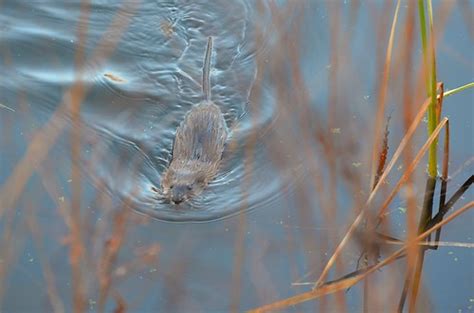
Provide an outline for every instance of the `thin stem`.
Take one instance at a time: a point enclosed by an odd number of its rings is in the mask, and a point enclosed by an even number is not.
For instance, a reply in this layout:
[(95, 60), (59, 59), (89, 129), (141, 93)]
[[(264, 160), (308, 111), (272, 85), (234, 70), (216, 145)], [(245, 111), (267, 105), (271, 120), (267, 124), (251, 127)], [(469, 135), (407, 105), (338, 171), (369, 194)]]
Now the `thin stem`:
[(0, 103), (0, 108), (6, 109), (12, 112), (15, 112), (15, 110), (7, 106)]
[[(426, 22), (424, 5), (424, 1), (422, 0), (418, 0), (418, 7), (420, 22), (420, 29), (422, 45), (422, 50), (424, 58), (424, 60), (426, 60), (425, 55), (426, 57), (426, 48), (427, 44), (426, 35)], [(427, 86), (429, 85), (427, 82)]]
[(444, 97), (447, 97), (465, 90), (474, 87), (474, 82), (470, 82), (470, 83), (464, 85), (444, 92)]
[[(429, 19), (430, 33), (430, 41), (431, 63), (431, 75), (429, 76), (429, 80), (430, 84), (428, 88), (428, 95), (431, 96), (431, 103), (428, 109), (428, 137), (432, 133), (438, 123), (438, 120), (436, 112), (436, 106), (437, 102), (436, 95), (436, 65), (435, 46), (435, 42), (433, 26), (433, 22), (432, 5), (431, 0), (428, 0), (427, 3)], [(437, 176), (437, 138), (430, 147), (429, 155), (428, 170), (429, 176), (433, 178)], [(424, 56), (426, 61), (427, 56), (426, 50)]]

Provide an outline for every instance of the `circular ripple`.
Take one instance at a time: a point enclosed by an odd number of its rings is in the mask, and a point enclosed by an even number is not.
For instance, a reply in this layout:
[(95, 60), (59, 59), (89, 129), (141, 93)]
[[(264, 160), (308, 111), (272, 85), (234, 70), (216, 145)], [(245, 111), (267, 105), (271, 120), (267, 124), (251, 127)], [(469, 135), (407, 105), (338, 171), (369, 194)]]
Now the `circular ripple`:
[[(223, 1), (222, 5), (214, 5), (215, 10), (208, 11), (208, 1), (172, 1), (164, 3), (147, 3), (140, 9), (140, 19), (134, 19), (117, 50), (107, 63), (105, 68), (95, 69), (95, 85), (83, 108), (83, 120), (89, 130), (84, 132), (90, 143), (86, 150), (91, 151), (91, 156), (84, 168), (97, 186), (104, 186), (108, 192), (119, 197), (139, 212), (160, 220), (180, 222), (200, 222), (218, 219), (271, 204), (286, 194), (280, 190), (302, 176), (302, 171), (296, 167), (277, 169), (269, 160), (269, 153), (262, 143), (271, 136), (277, 116), (273, 99), (267, 95), (264, 108), (257, 116), (252, 116), (248, 101), (256, 75), (255, 57), (266, 50), (265, 42), (255, 46), (256, 14), (248, 3), (241, 1)], [(232, 148), (226, 149), (220, 172), (202, 194), (179, 206), (164, 203), (157, 199), (153, 187), (160, 187), (160, 177), (170, 162), (172, 144), (176, 130), (188, 110), (202, 99), (201, 90), (202, 63), (208, 35), (214, 36), (214, 47), (211, 76), (213, 102), (220, 106), (231, 132), (229, 144)], [(248, 151), (251, 151), (253, 161), (245, 166)], [(253, 138), (257, 140), (257, 145), (251, 143)], [(234, 13), (229, 16), (229, 9)]]

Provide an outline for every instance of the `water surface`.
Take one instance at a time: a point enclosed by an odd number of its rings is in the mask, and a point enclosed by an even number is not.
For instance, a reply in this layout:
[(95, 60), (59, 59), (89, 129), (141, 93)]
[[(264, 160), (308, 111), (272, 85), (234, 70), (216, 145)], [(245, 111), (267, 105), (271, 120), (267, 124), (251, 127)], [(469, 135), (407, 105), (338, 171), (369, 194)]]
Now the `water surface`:
[[(284, 88), (291, 89), (290, 56), (280, 57), (277, 43), (282, 39), (275, 23), (275, 7), (268, 3), (257, 5), (252, 1), (147, 1), (127, 5), (96, 0), (90, 5), (85, 23), (86, 40), (79, 41), (80, 1), (32, 1), (14, 0), (0, 3), (0, 50), (2, 73), (0, 77), (0, 103), (12, 109), (0, 109), (1, 137), (0, 182), (4, 183), (26, 150), (31, 138), (63, 104), (69, 104), (68, 91), (78, 79), (87, 91), (81, 103), (81, 148), (80, 167), (83, 175), (81, 204), (85, 226), (107, 224), (97, 244), (91, 239), (93, 231), (84, 231), (90, 258), (101, 256), (95, 249), (112, 235), (115, 214), (126, 204), (135, 211), (116, 264), (126, 264), (143, 248), (155, 243), (160, 245), (159, 263), (130, 272), (125, 279), (118, 279), (113, 291), (125, 298), (130, 311), (227, 312), (238, 290), (239, 309), (248, 309), (310, 289), (306, 286), (292, 287), (291, 282), (314, 280), (354, 216), (352, 191), (340, 179), (333, 225), (321, 206), (328, 200), (318, 193), (314, 173), (320, 173), (326, 189), (330, 180), (317, 130), (328, 123), (331, 69), (331, 17), (324, 2), (307, 2), (303, 13), (283, 22), (287, 45), (300, 45), (299, 63), (303, 80), (308, 88), (309, 111), (301, 114), (294, 94), (282, 99), (280, 81), (288, 81)], [(14, 233), (15, 261), (6, 280), (2, 306), (5, 312), (21, 312), (52, 309), (45, 286), (41, 257), (52, 266), (58, 292), (68, 312), (72, 305), (72, 284), (67, 242), (68, 227), (57, 208), (71, 196), (70, 114), (63, 114), (53, 121), (64, 128), (38, 173), (31, 178), (12, 218), (18, 227)], [(160, 176), (169, 163), (175, 131), (188, 110), (202, 99), (201, 88), (202, 64), (208, 35), (214, 37), (211, 78), (213, 101), (221, 107), (231, 134), (219, 173), (202, 195), (178, 207), (157, 200), (151, 187), (160, 186)], [(362, 180), (368, 180), (367, 149), (372, 141), (357, 140), (353, 148), (347, 146), (358, 132), (370, 134), (376, 100), (374, 85), (378, 76), (374, 61), (377, 44), (371, 2), (362, 2), (355, 25), (349, 24), (349, 4), (341, 5), (345, 19), (340, 20), (342, 30), (353, 33), (349, 48), (352, 58), (339, 78), (339, 106), (351, 112), (331, 127), (331, 140), (345, 149), (336, 157), (341, 174), (346, 165)], [(464, 249), (446, 248), (429, 255), (424, 272), (425, 284), (433, 311), (468, 310), (474, 288), (473, 251)], [(439, 73), (449, 90), (473, 79), (472, 49), (473, 43), (463, 21), (461, 7), (455, 7), (446, 27), (446, 35), (439, 39), (438, 63)], [(452, 191), (472, 172), (474, 145), (472, 138), (473, 92), (469, 91), (446, 100), (444, 112), (452, 120)], [(472, 242), (473, 216), (471, 211), (443, 231), (444, 240)], [(399, 95), (390, 95), (388, 110), (393, 113), (390, 144), (395, 146), (402, 134)], [(393, 233), (404, 236), (404, 199), (397, 199), (391, 208)], [(41, 234), (41, 249), (25, 222), (32, 202)], [(98, 284), (92, 274), (88, 278), (88, 310), (97, 310)], [(355, 245), (344, 254), (345, 273), (354, 270), (359, 252)], [(360, 290), (354, 287), (346, 295), (349, 311), (361, 309)], [(312, 302), (287, 311), (323, 309)], [(82, 48), (85, 52), (84, 65), (78, 68), (75, 57)], [(308, 126), (303, 123), (305, 114), (314, 118)], [(258, 68), (259, 61), (278, 69)], [(473, 199), (470, 191), (459, 205)], [(111, 311), (117, 303), (112, 299), (106, 305)], [(327, 310), (339, 308), (329, 299)], [(300, 33), (293, 31), (294, 24), (302, 25)], [(3, 220), (0, 229), (6, 229), (9, 220)], [(422, 168), (417, 177), (423, 187)], [(116, 46), (111, 48), (114, 38), (120, 38)], [(457, 284), (456, 291), (444, 287)], [(53, 177), (54, 182), (45, 180), (44, 176)], [(239, 244), (245, 253), (239, 256)], [(398, 294), (401, 287), (391, 287)], [(421, 131), (416, 143), (423, 140)], [(310, 156), (318, 156), (317, 164)], [(51, 185), (59, 186), (53, 193)]]

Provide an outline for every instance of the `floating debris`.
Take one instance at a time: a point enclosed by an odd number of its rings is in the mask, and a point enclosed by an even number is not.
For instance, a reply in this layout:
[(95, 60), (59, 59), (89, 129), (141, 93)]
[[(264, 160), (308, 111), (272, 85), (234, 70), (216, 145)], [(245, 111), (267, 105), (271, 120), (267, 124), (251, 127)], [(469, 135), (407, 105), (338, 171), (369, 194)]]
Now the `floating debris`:
[(115, 82), (120, 83), (125, 83), (126, 81), (126, 80), (122, 78), (111, 73), (105, 73), (104, 76), (105, 77)]
[(406, 213), (407, 212), (407, 208), (403, 207), (399, 207), (396, 209), (403, 213)]
[(173, 35), (174, 31), (173, 26), (169, 21), (162, 21), (160, 25), (161, 30), (166, 37), (169, 38)]

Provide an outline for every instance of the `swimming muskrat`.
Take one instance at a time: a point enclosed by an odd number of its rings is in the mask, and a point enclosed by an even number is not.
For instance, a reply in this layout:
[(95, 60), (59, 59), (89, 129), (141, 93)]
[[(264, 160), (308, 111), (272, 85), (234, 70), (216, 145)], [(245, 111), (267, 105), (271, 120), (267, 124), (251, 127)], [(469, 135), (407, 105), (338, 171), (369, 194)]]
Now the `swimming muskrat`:
[(213, 40), (209, 36), (204, 61), (202, 79), (202, 88), (204, 99), (189, 111), (177, 129), (172, 150), (172, 160), (162, 176), (161, 183), (163, 197), (174, 204), (178, 204), (191, 198), (201, 193), (218, 172), (228, 133), (227, 126), (220, 108), (211, 101), (210, 75), (210, 68)]

